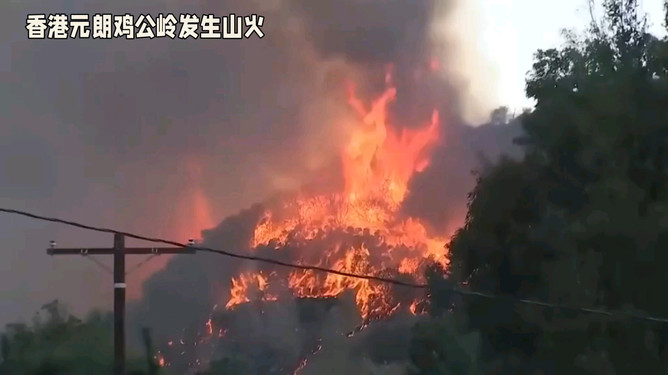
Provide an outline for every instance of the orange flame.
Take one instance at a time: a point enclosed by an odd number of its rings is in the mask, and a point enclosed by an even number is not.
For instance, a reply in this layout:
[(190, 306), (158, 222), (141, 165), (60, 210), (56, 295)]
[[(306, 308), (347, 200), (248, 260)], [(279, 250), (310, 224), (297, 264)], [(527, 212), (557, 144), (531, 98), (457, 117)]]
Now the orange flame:
[(213, 327), (212, 320), (213, 319), (209, 318), (206, 323), (207, 334), (210, 335), (212, 335), (213, 331)]
[(164, 367), (168, 364), (167, 363), (164, 356), (159, 352), (158, 352), (155, 357), (156, 363), (159, 367)]
[[(409, 275), (415, 280), (423, 280), (424, 265), (429, 261), (435, 261), (447, 266), (446, 249), (447, 236), (432, 236), (422, 222), (415, 218), (402, 218), (399, 211), (408, 193), (409, 183), (414, 174), (423, 171), (429, 164), (428, 150), (439, 140), (439, 114), (434, 110), (430, 122), (419, 128), (400, 130), (388, 123), (388, 107), (396, 98), (396, 89), (390, 86), (368, 109), (355, 94), (354, 87), (350, 84), (348, 102), (360, 118), (341, 154), (344, 189), (340, 194), (303, 196), (285, 204), (282, 210), (267, 210), (255, 228), (251, 247), (268, 246), (279, 249), (290, 243), (318, 247), (315, 253), (303, 251), (301, 262), (331, 268), (343, 272), (368, 275), (381, 275), (385, 272)], [(336, 297), (348, 290), (353, 291), (360, 315), (366, 319), (389, 315), (399, 308), (400, 302), (394, 297), (390, 285), (332, 274), (323, 275), (310, 271), (298, 270), (287, 274), (287, 286), (293, 295), (300, 297)], [(268, 294), (269, 285), (281, 276), (277, 274), (245, 273), (232, 280), (231, 294), (227, 308), (252, 301), (251, 289), (255, 289), (261, 300), (275, 299), (276, 295)], [(345, 231), (353, 227), (356, 233), (366, 233), (374, 238), (373, 242), (349, 243), (332, 241), (321, 244), (320, 240), (337, 231)], [(405, 305), (415, 313), (418, 299)], [(386, 83), (392, 82), (388, 72)]]
[(277, 299), (277, 297), (271, 294), (269, 294), (267, 288), (269, 284), (268, 277), (260, 273), (245, 273), (231, 280), (232, 285), (230, 291), (231, 297), (226, 305), (226, 309), (230, 309), (237, 305), (250, 302), (251, 289), (255, 289), (256, 293), (260, 295), (260, 299), (266, 301), (272, 301)]

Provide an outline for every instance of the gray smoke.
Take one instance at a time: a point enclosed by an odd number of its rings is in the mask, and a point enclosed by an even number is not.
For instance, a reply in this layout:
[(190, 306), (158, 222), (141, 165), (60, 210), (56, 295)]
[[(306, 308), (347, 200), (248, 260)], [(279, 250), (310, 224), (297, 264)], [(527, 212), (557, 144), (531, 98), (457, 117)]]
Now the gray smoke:
[[(366, 100), (382, 91), (387, 63), (392, 64), (399, 94), (391, 118), (400, 125), (423, 125), (435, 107), (441, 111), (443, 140), (430, 168), (413, 181), (405, 211), (426, 218), (439, 230), (461, 215), (473, 180), (469, 173), (477, 161), (476, 150), (509, 143), (493, 131), (464, 128), (459, 110), (465, 91), (456, 78), (429, 76), (429, 62), (436, 56), (445, 70), (457, 62), (456, 52), (433, 35), (431, 26), (437, 17), (446, 17), (457, 5), (454, 0), (245, 1), (237, 0), (188, 2), (65, 0), (51, 1), (3, 2), (0, 6), (0, 93), (0, 143), (0, 204), (102, 225), (184, 241), (180, 229), (192, 223), (190, 188), (201, 188), (216, 219), (238, 212), (204, 233), (204, 245), (244, 253), (263, 205), (251, 206), (281, 189), (297, 188), (320, 177), (319, 170), (330, 168), (346, 134), (341, 125), (352, 115), (345, 101), (345, 81), (354, 80)], [(42, 249), (53, 238), (63, 246), (105, 246), (111, 238), (2, 216), (0, 237), (4, 238), (3, 257), (0, 279), (8, 298), (0, 298), (0, 320), (5, 321), (28, 315), (54, 296), (70, 302), (76, 312), (111, 305), (110, 276), (81, 259), (47, 259)], [(265, 38), (239, 41), (221, 40), (88, 40), (42, 41), (26, 39), (25, 20), (27, 13), (211, 13), (219, 15), (258, 13), (265, 17)], [(198, 331), (216, 303), (224, 304), (228, 296), (230, 276), (253, 265), (214, 255), (175, 258), (143, 285), (143, 300), (131, 306), (132, 320), (138, 325), (148, 324), (165, 339), (177, 336), (188, 327)], [(202, 172), (195, 179), (188, 165), (195, 159)], [(133, 273), (128, 280), (132, 286), (142, 282)]]
[[(331, 68), (323, 71), (324, 91), (317, 91), (309, 101), (343, 99), (341, 81), (348, 73), (363, 83), (362, 92), (370, 97), (382, 90), (384, 74), (388, 62), (393, 63), (395, 77), (399, 86), (399, 97), (392, 114), (395, 121), (409, 126), (424, 123), (435, 107), (443, 114), (443, 141), (435, 152), (432, 166), (423, 174), (416, 177), (411, 186), (411, 193), (404, 208), (406, 213), (428, 219), (435, 228), (443, 230), (465, 214), (466, 194), (474, 184), (470, 171), (476, 167), (480, 149), (493, 157), (510, 144), (517, 131), (516, 127), (489, 127), (474, 129), (463, 126), (457, 110), (458, 90), (445, 80), (413, 80), (416, 70), (426, 74), (432, 55), (432, 40), (429, 35), (434, 3), (429, 1), (407, 2), (354, 1), (350, 0), (334, 4), (288, 3), (286, 13), (297, 18), (304, 29), (309, 31), (302, 47), (316, 56), (315, 60)], [(214, 256), (175, 258), (164, 272), (157, 274), (146, 284), (145, 299), (136, 308), (136, 319), (143, 324), (149, 324), (167, 340), (179, 336), (181, 327), (189, 327), (200, 332), (213, 304), (224, 305), (229, 297), (229, 280), (241, 270), (263, 268), (259, 265)], [(257, 349), (275, 343), (282, 351), (272, 352), (275, 356), (294, 362), (309, 348), (309, 340), (293, 333), (295, 329), (304, 329), (301, 323), (294, 321), (295, 311), (282, 309), (271, 314), (245, 306), (245, 311), (229, 324), (242, 330), (245, 344), (234, 343), (249, 348), (246, 355), (267, 358), (268, 352), (252, 353)], [(337, 332), (326, 332), (316, 329), (309, 333), (326, 337), (323, 350), (307, 365), (306, 372), (315, 373), (325, 367), (332, 371), (333, 366), (343, 366), (341, 371), (366, 371), (373, 374), (373, 368), (387, 361), (363, 350), (374, 346), (362, 344), (351, 350), (351, 341)], [(221, 224), (205, 233), (205, 245), (240, 252), (247, 251), (253, 228), (262, 210), (262, 204), (225, 219)], [(291, 258), (289, 253), (267, 252), (267, 256)], [(341, 361), (352, 352), (365, 354), (348, 361)], [(162, 311), (171, 311), (163, 318), (155, 318)], [(276, 342), (275, 337), (290, 338), (287, 342)], [(257, 373), (269, 373), (269, 368), (259, 368)], [(389, 332), (386, 328), (376, 328), (372, 332)], [(347, 329), (353, 329), (356, 323), (348, 322)], [(339, 318), (333, 319), (339, 324), (347, 319)], [(406, 320), (404, 328), (409, 327), (411, 320)], [(308, 75), (297, 80), (308, 81)], [(326, 116), (317, 119), (326, 122)], [(301, 103), (300, 108), (310, 105)], [(266, 363), (255, 359), (255, 363)]]
[[(0, 81), (2, 125), (0, 129), (0, 185), (2, 206), (22, 208), (86, 222), (182, 240), (190, 220), (190, 190), (198, 186), (209, 199), (210, 210), (219, 218), (238, 211), (281, 188), (294, 188), (309, 180), (312, 172), (329, 163), (339, 147), (343, 131), (338, 124), (349, 114), (342, 84), (344, 78), (356, 79), (368, 74), (370, 82), (382, 82), (384, 70), (379, 60), (363, 65), (345, 45), (346, 34), (337, 34), (337, 24), (327, 21), (331, 9), (359, 34), (375, 25), (364, 23), (377, 18), (378, 2), (359, 8), (354, 1), (345, 5), (358, 13), (347, 14), (336, 4), (284, 1), (270, 2), (233, 0), (192, 2), (70, 0), (9, 2), (0, 4)], [(11, 295), (2, 300), (0, 320), (5, 321), (28, 315), (56, 294), (71, 302), (76, 313), (109, 304), (108, 281), (108, 276), (79, 258), (48, 259), (42, 250), (51, 238), (63, 246), (88, 246), (111, 241), (104, 236), (2, 216), (1, 235), (6, 239), (3, 256), (14, 261), (3, 263), (1, 283)], [(239, 14), (258, 13), (265, 16), (265, 39), (237, 40), (28, 40), (25, 26), (26, 14), (73, 13), (188, 13)], [(414, 40), (423, 31), (409, 32), (403, 14), (425, 14), (431, 3), (424, 1), (412, 3), (398, 2), (389, 5), (393, 21), (403, 33), (378, 33), (366, 54), (371, 56), (397, 44), (396, 39)], [(196, 159), (202, 171), (200, 179), (193, 179), (187, 161)], [(141, 280), (138, 272), (130, 276), (131, 291)], [(328, 45), (310, 39), (327, 35)]]

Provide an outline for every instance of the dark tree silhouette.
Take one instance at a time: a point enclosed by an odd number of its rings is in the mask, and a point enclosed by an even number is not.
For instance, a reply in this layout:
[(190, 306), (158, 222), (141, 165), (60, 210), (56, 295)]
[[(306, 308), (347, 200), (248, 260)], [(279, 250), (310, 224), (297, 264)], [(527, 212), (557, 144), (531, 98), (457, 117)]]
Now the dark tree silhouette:
[[(668, 317), (668, 303), (662, 294), (668, 284), (668, 169), (668, 41), (649, 36), (635, 0), (605, 0), (605, 18), (582, 37), (571, 35), (563, 48), (538, 51), (525, 91), (538, 103), (533, 111), (520, 116), (526, 135), (520, 140), (527, 153), (522, 161), (504, 160), (480, 173), (478, 184), (471, 194), (467, 220), (450, 245), (452, 267), (449, 278), (467, 288), (515, 298), (530, 298), (554, 303), (630, 311)], [(486, 373), (599, 374), (654, 374), (667, 372), (666, 325), (650, 324), (621, 317), (576, 314), (472, 297), (457, 304), (455, 313), (467, 316), (470, 330), (481, 334), (481, 351)], [(439, 304), (439, 293), (432, 293), (432, 303)], [(422, 365), (422, 374), (432, 374)]]

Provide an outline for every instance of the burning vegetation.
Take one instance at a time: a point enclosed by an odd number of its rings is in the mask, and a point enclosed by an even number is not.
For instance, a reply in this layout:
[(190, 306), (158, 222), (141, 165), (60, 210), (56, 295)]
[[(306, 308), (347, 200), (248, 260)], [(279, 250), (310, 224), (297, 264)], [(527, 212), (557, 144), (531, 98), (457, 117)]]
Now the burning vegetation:
[[(446, 246), (450, 233), (436, 230), (420, 219), (401, 213), (402, 205), (408, 194), (412, 176), (425, 170), (430, 161), (430, 152), (442, 139), (438, 110), (434, 110), (422, 125), (401, 127), (391, 121), (390, 109), (398, 90), (390, 85), (392, 78), (389, 73), (385, 77), (386, 89), (374, 100), (366, 104), (357, 94), (354, 85), (348, 85), (348, 101), (357, 118), (340, 153), (341, 187), (325, 193), (302, 190), (260, 212), (247, 240), (249, 252), (304, 265), (322, 267), (346, 273), (389, 278), (411, 283), (425, 283), (425, 268), (435, 263), (447, 269), (448, 261)], [(400, 317), (402, 333), (427, 309), (427, 297), (424, 290), (339, 275), (263, 264), (254, 269), (237, 267), (229, 283), (229, 295), (225, 297), (220, 309), (216, 305), (207, 322), (171, 342), (161, 355), (163, 366), (205, 367), (219, 353), (245, 353), (247, 362), (271, 366), (254, 369), (264, 374), (307, 373), (322, 349), (344, 339), (351, 348), (375, 332), (367, 328), (372, 321), (390, 323)], [(284, 345), (275, 344), (287, 341), (292, 343)]]
[[(446, 248), (447, 236), (432, 235), (426, 225), (417, 218), (403, 217), (400, 213), (401, 204), (407, 196), (409, 183), (413, 175), (424, 170), (429, 164), (429, 151), (439, 140), (439, 114), (435, 109), (428, 124), (415, 128), (400, 128), (389, 122), (388, 107), (396, 97), (396, 87), (389, 87), (368, 107), (357, 97), (353, 85), (349, 85), (348, 102), (356, 112), (359, 120), (340, 154), (344, 182), (342, 191), (329, 194), (303, 194), (275, 209), (266, 210), (255, 227), (250, 246), (253, 250), (264, 249), (280, 252), (290, 252), (299, 264), (320, 266), (343, 272), (384, 277), (397, 277), (418, 282), (423, 280), (424, 267), (431, 261), (447, 266)], [(333, 274), (323, 274), (308, 270), (282, 270), (276, 270), (241, 273), (231, 281), (230, 297), (226, 307), (231, 309), (254, 300), (275, 300), (286, 293), (301, 298), (335, 298), (347, 291), (353, 291), (359, 315), (366, 321), (389, 316), (402, 307), (417, 313), (417, 307), (423, 296), (399, 298), (390, 285)], [(388, 74), (385, 82), (392, 82)]]

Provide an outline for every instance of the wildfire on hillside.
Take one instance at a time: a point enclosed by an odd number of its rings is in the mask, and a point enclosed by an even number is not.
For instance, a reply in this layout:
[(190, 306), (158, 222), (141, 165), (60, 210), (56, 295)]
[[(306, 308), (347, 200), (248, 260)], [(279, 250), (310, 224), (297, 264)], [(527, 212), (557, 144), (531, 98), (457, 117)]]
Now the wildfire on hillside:
[[(342, 191), (331, 194), (301, 194), (276, 209), (268, 209), (256, 225), (250, 246), (255, 252), (262, 248), (274, 251), (290, 251), (298, 263), (334, 269), (341, 272), (397, 278), (424, 283), (423, 271), (426, 265), (433, 261), (447, 267), (446, 241), (448, 232), (433, 236), (421, 219), (400, 215), (400, 208), (408, 193), (409, 183), (414, 174), (422, 172), (429, 164), (429, 151), (439, 140), (439, 113), (434, 109), (429, 122), (420, 127), (400, 128), (389, 122), (388, 107), (396, 98), (397, 91), (388, 72), (385, 78), (387, 86), (383, 94), (367, 107), (357, 96), (353, 84), (349, 85), (348, 101), (358, 116), (358, 121), (340, 155), (344, 183)], [(272, 301), (278, 299), (286, 289), (292, 296), (302, 298), (335, 298), (346, 291), (353, 291), (360, 316), (366, 321), (385, 317), (402, 308), (417, 314), (424, 306), (424, 295), (406, 296), (386, 284), (332, 274), (324, 274), (306, 270), (265, 270), (241, 273), (231, 280), (231, 289), (227, 309), (256, 300)]]
[[(404, 282), (425, 284), (425, 267), (434, 263), (448, 269), (447, 244), (451, 228), (432, 228), (418, 217), (411, 217), (402, 212), (402, 206), (408, 195), (411, 179), (429, 166), (431, 151), (443, 138), (439, 115), (435, 109), (424, 125), (403, 127), (393, 123), (389, 109), (398, 96), (390, 68), (385, 76), (385, 89), (372, 103), (365, 103), (358, 95), (353, 84), (348, 84), (348, 102), (357, 118), (350, 126), (347, 141), (339, 151), (341, 188), (328, 187), (328, 192), (306, 189), (268, 204), (255, 223), (248, 245), (249, 252), (297, 264), (332, 269), (345, 273), (396, 279)], [(255, 263), (256, 269), (237, 267), (220, 310), (215, 305), (208, 320), (167, 345), (158, 359), (161, 366), (204, 369), (219, 351), (228, 352), (232, 347), (254, 353), (273, 340), (263, 340), (258, 329), (266, 324), (281, 332), (280, 338), (292, 337), (302, 345), (295, 353), (284, 353), (282, 359), (269, 361), (262, 373), (281, 374), (300, 374), (320, 353), (327, 343), (322, 334), (331, 330), (346, 340), (363, 340), (372, 321), (412, 321), (428, 309), (426, 290), (408, 288), (359, 278)], [(331, 317), (342, 326), (323, 328)], [(432, 60), (428, 66), (432, 71), (438, 67)], [(338, 309), (345, 312), (338, 315), (329, 312)], [(274, 328), (277, 319), (286, 321)]]

